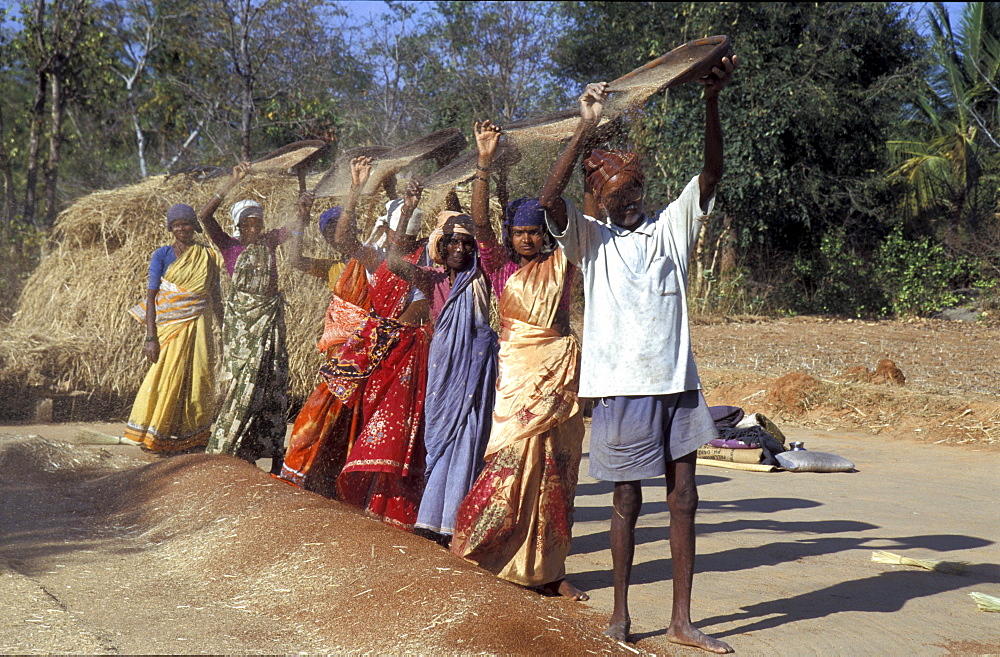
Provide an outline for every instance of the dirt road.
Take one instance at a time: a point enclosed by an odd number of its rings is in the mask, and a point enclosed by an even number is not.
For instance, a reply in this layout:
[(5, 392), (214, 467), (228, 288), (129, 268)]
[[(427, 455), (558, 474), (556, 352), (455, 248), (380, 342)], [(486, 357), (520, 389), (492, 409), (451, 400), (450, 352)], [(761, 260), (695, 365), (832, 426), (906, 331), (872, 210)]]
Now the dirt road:
[[(0, 527), (0, 651), (7, 653), (226, 653), (364, 651), (565, 653), (634, 653), (599, 635), (611, 606), (611, 564), (608, 546), (611, 486), (587, 478), (585, 458), (578, 495), (574, 548), (566, 567), (574, 582), (593, 596), (585, 605), (543, 598), (487, 576), (432, 545), (344, 510), (336, 503), (283, 486), (273, 486), (266, 474), (234, 461), (194, 455), (150, 464), (133, 447), (66, 446), (77, 434), (72, 426), (0, 427)], [(1000, 652), (1000, 615), (978, 612), (969, 591), (1000, 595), (1000, 525), (995, 505), (1000, 452), (791, 428), (785, 433), (814, 450), (835, 452), (852, 460), (860, 472), (848, 474), (749, 473), (707, 467), (700, 470), (701, 511), (693, 612), (696, 624), (747, 654), (861, 653), (980, 654)], [(670, 645), (662, 636), (670, 615), (668, 520), (662, 485), (649, 481), (638, 529), (632, 604), (636, 649), (659, 654), (696, 652)], [(911, 557), (969, 561), (972, 565), (960, 576), (871, 563), (871, 551), (882, 549)]]
[[(693, 616), (699, 628), (732, 644), (738, 652), (753, 654), (994, 654), (1000, 652), (1000, 614), (981, 613), (967, 594), (973, 590), (1000, 596), (1000, 514), (996, 506), (1000, 453), (902, 441), (887, 442), (870, 436), (790, 429), (785, 434), (816, 451), (830, 451), (849, 458), (860, 472), (846, 474), (758, 473), (711, 468), (700, 468), (700, 508)], [(670, 613), (668, 516), (662, 482), (646, 482), (643, 513), (637, 527), (637, 545), (631, 602), (634, 632), (641, 638), (638, 646), (652, 652), (683, 652), (661, 640)], [(583, 476), (578, 494), (574, 549), (567, 566), (576, 583), (590, 590), (593, 608), (610, 611), (612, 577), (608, 541), (610, 486)], [(884, 550), (910, 557), (968, 561), (972, 564), (964, 575), (958, 576), (872, 563), (872, 550)]]

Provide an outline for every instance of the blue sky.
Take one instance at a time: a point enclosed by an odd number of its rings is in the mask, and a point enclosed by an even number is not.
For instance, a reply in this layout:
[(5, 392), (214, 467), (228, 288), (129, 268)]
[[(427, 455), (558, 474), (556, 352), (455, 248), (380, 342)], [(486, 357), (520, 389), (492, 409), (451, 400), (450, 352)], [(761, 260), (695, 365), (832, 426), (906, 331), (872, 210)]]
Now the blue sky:
[[(367, 18), (385, 13), (387, 9), (386, 3), (381, 0), (341, 0), (349, 15), (349, 22), (353, 23), (362, 21)], [(912, 6), (917, 26), (921, 33), (925, 33), (923, 17), (932, 3), (928, 2), (901, 3)], [(957, 25), (965, 2), (946, 2), (952, 21), (953, 27)]]

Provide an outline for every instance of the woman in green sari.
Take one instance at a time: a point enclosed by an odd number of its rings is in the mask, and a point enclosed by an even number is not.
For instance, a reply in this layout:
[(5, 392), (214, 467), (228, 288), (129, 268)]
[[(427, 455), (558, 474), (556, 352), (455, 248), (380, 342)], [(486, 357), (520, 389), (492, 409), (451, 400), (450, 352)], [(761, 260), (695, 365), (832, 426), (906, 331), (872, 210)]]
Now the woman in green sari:
[[(252, 462), (262, 458), (272, 458), (272, 474), (280, 473), (283, 459), (288, 407), (287, 389), (289, 372), (285, 338), (284, 298), (278, 287), (276, 248), (292, 236), (288, 226), (264, 232), (263, 206), (255, 200), (244, 200), (232, 205), (231, 214), (239, 233), (238, 239), (225, 233), (214, 218), (214, 214), (224, 195), (217, 193), (202, 211), (202, 219), (207, 233), (222, 253), (225, 268), (232, 278), (225, 306), (223, 325), (223, 353), (224, 373), (228, 389), (207, 446), (206, 452), (231, 454)], [(241, 164), (234, 169), (233, 176), (220, 191), (226, 192), (245, 176), (249, 165)]]

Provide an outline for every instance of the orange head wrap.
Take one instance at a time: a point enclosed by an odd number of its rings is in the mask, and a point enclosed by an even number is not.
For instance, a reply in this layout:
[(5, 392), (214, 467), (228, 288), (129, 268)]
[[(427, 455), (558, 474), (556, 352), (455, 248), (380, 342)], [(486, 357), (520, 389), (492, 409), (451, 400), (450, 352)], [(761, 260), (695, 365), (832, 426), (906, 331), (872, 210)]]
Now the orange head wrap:
[[(587, 181), (596, 195), (601, 196), (608, 182), (617, 175), (615, 188), (628, 180), (644, 184), (644, 176), (640, 167), (638, 154), (630, 152), (593, 150), (583, 162), (584, 172)], [(614, 190), (609, 188), (609, 192)]]
[(440, 240), (446, 235), (457, 233), (474, 236), (474, 232), (471, 217), (467, 214), (446, 210), (439, 213), (435, 230), (428, 237), (428, 249), (432, 260), (438, 264), (444, 264), (444, 260), (439, 251)]

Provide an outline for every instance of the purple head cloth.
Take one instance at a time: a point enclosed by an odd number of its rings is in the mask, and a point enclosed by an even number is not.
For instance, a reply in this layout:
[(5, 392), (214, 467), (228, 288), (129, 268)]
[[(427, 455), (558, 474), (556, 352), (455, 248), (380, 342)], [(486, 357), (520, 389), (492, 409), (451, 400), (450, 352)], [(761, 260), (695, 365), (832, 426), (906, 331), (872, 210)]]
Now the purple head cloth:
[(170, 207), (166, 214), (167, 229), (170, 230), (173, 222), (182, 219), (192, 222), (197, 232), (202, 232), (195, 210), (188, 204), (179, 203)]
[(343, 210), (343, 206), (335, 206), (321, 213), (319, 220), (319, 226), (320, 232), (325, 234), (326, 226), (332, 221), (336, 221), (341, 215)]
[(505, 214), (505, 226), (543, 226), (545, 221), (545, 214), (536, 198), (522, 197), (508, 203)]

